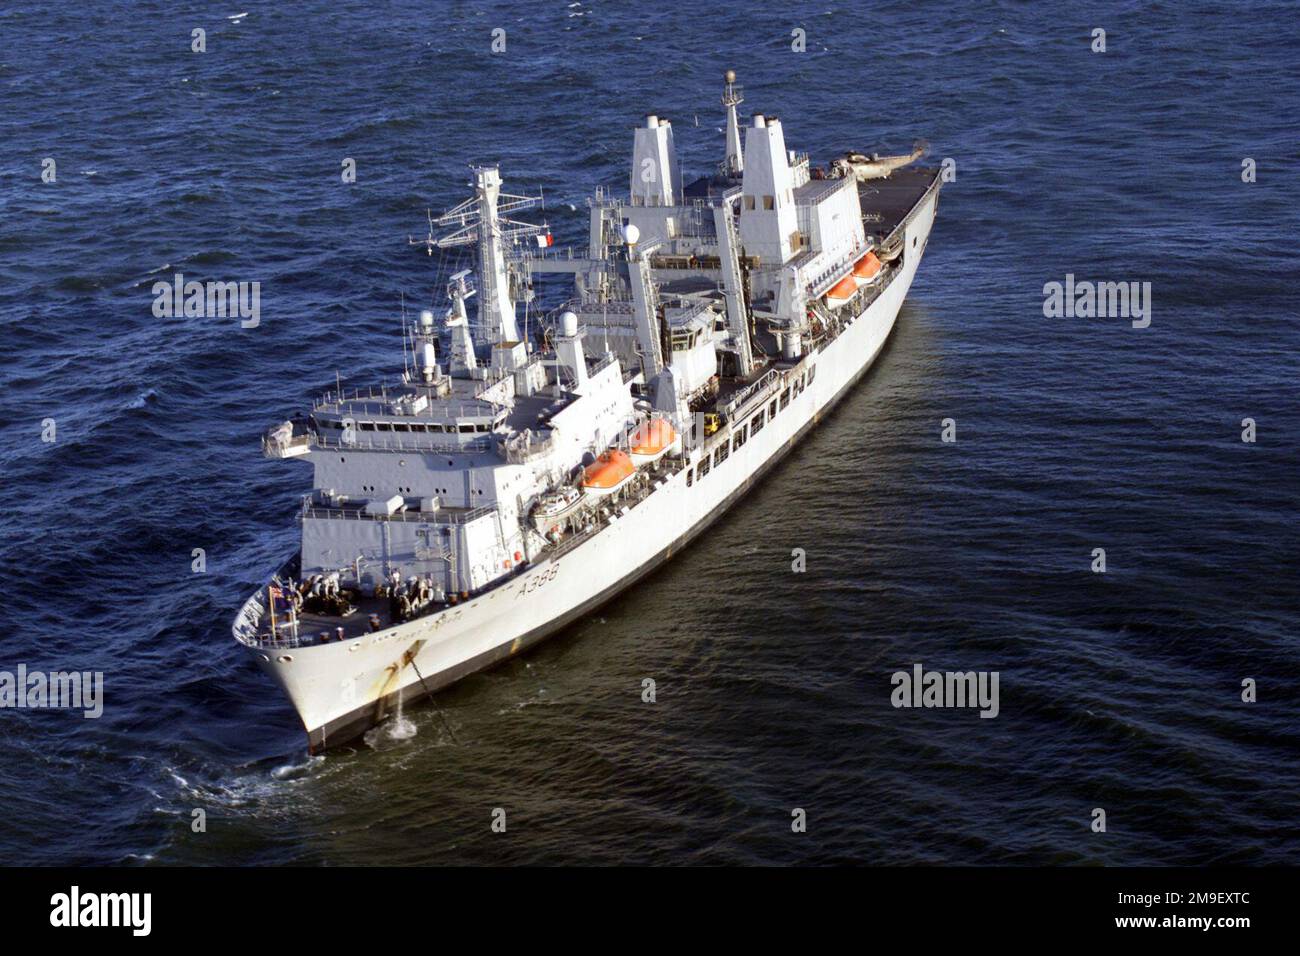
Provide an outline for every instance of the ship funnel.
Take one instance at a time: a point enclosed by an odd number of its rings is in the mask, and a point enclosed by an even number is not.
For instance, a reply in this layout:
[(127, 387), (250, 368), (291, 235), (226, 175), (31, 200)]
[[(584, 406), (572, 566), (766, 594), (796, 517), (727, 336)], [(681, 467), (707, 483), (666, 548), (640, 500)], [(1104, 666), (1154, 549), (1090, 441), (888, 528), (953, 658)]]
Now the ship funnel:
[(673, 206), (682, 194), (682, 184), (670, 123), (654, 114), (649, 114), (644, 127), (634, 129), (633, 161), (630, 176), (630, 195), (632, 205), (651, 206)]
[(585, 357), (581, 337), (579, 333), (577, 316), (571, 311), (567, 311), (560, 316), (560, 327), (561, 333), (556, 342), (556, 354), (559, 361), (572, 375), (574, 381), (573, 388), (578, 391), (586, 384), (588, 377)]
[(742, 184), (746, 210), (739, 223), (741, 243), (749, 255), (757, 255), (764, 264), (782, 264), (789, 261), (795, 251), (791, 239), (799, 227), (797, 212), (793, 198), (794, 180), (779, 118), (756, 114), (753, 118), (754, 125), (746, 131), (744, 155), (745, 161)]

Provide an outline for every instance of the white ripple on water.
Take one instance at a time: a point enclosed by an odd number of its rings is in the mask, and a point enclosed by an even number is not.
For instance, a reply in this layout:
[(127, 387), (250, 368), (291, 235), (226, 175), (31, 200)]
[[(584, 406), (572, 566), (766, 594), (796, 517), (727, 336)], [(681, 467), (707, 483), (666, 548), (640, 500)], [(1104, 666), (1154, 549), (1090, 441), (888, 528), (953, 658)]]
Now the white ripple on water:
[(306, 755), (302, 762), (285, 764), (272, 769), (270, 776), (276, 780), (296, 780), (310, 775), (322, 765), (326, 759), (324, 755)]
[(145, 407), (153, 399), (158, 395), (156, 389), (150, 388), (143, 392), (125, 406), (128, 409), (137, 409)]
[[(295, 787), (325, 769), (327, 758), (323, 755), (305, 755), (302, 761), (278, 765), (268, 772), (261, 770), (243, 773), (228, 780), (193, 783), (173, 767), (164, 767), (165, 772), (175, 786), (186, 810), (196, 803), (219, 807), (229, 810), (248, 809), (260, 814), (281, 801), (287, 792), (286, 787)], [(173, 812), (156, 806), (158, 812), (169, 813)]]
[(376, 750), (382, 750), (389, 744), (405, 742), (417, 736), (418, 730), (415, 723), (410, 718), (399, 715), (369, 730), (362, 736), (366, 745)]

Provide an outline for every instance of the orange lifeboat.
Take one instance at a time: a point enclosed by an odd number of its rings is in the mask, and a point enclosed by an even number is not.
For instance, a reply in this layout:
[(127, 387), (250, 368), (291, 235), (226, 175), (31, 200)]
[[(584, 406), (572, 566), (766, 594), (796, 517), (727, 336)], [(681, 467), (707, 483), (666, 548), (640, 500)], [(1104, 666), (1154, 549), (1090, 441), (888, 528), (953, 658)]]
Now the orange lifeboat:
[(869, 251), (854, 264), (852, 275), (859, 286), (868, 284), (876, 279), (882, 269), (882, 264), (874, 252)]
[(630, 456), (633, 463), (638, 466), (653, 462), (664, 456), (676, 445), (678, 436), (670, 422), (661, 418), (654, 418), (639, 425), (630, 436)]
[(594, 496), (603, 496), (612, 494), (624, 487), (635, 475), (635, 467), (627, 453), (617, 449), (609, 449), (584, 469), (582, 484), (585, 493)]
[(827, 305), (833, 308), (844, 305), (854, 294), (857, 290), (857, 284), (851, 272), (834, 285), (824, 296)]

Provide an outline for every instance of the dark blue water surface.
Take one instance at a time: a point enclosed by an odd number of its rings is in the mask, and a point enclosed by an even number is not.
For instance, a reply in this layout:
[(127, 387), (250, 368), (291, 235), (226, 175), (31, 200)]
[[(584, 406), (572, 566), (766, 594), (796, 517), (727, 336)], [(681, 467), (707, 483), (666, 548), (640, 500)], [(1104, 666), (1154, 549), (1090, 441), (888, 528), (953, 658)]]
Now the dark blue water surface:
[[(12, 863), (1156, 863), (1300, 863), (1298, 508), (1300, 21), (1293, 3), (700, 4), (236, 1), (188, 10), (171, 3), (5, 4), (0, 11), (0, 254), (3, 669), (103, 670), (107, 709), (99, 721), (64, 711), (0, 710), (0, 860)], [(425, 216), (464, 199), (470, 162), (500, 162), (509, 188), (546, 194), (546, 218), (562, 243), (585, 240), (585, 199), (599, 184), (625, 190), (633, 128), (647, 111), (672, 118), (684, 170), (708, 170), (723, 154), (720, 76), (738, 69), (746, 106), (783, 117), (789, 143), (823, 163), (846, 149), (897, 151), (919, 136), (955, 164), (926, 257), (887, 352), (836, 413), (707, 537), (649, 581), (540, 649), (406, 712), (407, 733), (379, 732), (353, 751), (310, 759), (293, 711), (229, 636), (235, 608), (296, 541), (295, 508), (310, 471), (259, 457), (258, 433), (334, 383), (369, 384), (400, 371), (399, 308), (432, 302), (438, 264), (406, 244), (426, 231)], [(891, 707), (891, 673), (913, 666), (1000, 672), (1000, 715)], [(151, 283), (179, 272), (193, 279), (262, 282), (261, 321), (153, 317)], [(1121, 318), (1044, 318), (1042, 285), (1065, 278), (1151, 282), (1154, 320), (1142, 331)], [(489, 831), (492, 808), (507, 809), (507, 833)], [(958, 442), (940, 442), (941, 419), (956, 419)], [(807, 550), (807, 573), (790, 573), (793, 548)], [(1108, 572), (1090, 572), (1093, 548), (1106, 549)], [(807, 53), (790, 51), (793, 28), (807, 30)], [(790, 831), (794, 807), (807, 810), (807, 833)], [(1242, 679), (1258, 681), (1258, 702), (1241, 701)], [(657, 704), (641, 702), (643, 678), (657, 681)], [(191, 572), (192, 549), (206, 549), (207, 573)], [(1107, 30), (1107, 52), (1090, 51), (1094, 27)], [(357, 160), (357, 183), (340, 182), (346, 157)], [(1107, 833), (1089, 829), (1095, 807), (1107, 811)], [(41, 183), (43, 158), (55, 159), (57, 182)], [(206, 811), (207, 833), (191, 832), (192, 810)], [(489, 50), (496, 27), (506, 29), (506, 53)], [(208, 52), (189, 52), (199, 26)]]

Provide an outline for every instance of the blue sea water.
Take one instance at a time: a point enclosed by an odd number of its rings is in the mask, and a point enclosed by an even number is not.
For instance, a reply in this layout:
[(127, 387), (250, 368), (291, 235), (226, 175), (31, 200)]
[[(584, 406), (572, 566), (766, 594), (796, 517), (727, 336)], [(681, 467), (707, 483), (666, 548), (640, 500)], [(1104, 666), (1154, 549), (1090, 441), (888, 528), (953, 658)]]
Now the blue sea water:
[[(0, 710), (0, 862), (160, 864), (698, 863), (1253, 864), (1300, 862), (1298, 508), (1300, 25), (1293, 3), (850, 3), (394, 2), (34, 4), (0, 6), (0, 437), (3, 669), (104, 671), (106, 704), (98, 721), (64, 711)], [(434, 300), (437, 264), (406, 244), (434, 213), (467, 196), (468, 163), (499, 162), (510, 189), (546, 194), (545, 216), (560, 242), (582, 242), (588, 194), (626, 186), (632, 127), (649, 111), (673, 119), (683, 169), (704, 172), (723, 155), (720, 74), (738, 69), (749, 109), (782, 116), (789, 144), (823, 163), (846, 149), (900, 151), (919, 136), (956, 164), (924, 262), (887, 352), (839, 409), (708, 536), (643, 585), (527, 656), (464, 682), (349, 752), (309, 758), (293, 711), (229, 636), (236, 606), (295, 544), (294, 506), (311, 479), (303, 466), (261, 459), (257, 434), (335, 383), (370, 384), (399, 370), (398, 310)], [(913, 666), (1000, 673), (1000, 714), (891, 707), (891, 674)], [(153, 317), (151, 284), (178, 272), (197, 280), (261, 282), (261, 321)], [(1045, 318), (1042, 286), (1066, 278), (1151, 282), (1152, 326), (1107, 318)], [(488, 829), (494, 807), (507, 809), (507, 834)], [(807, 573), (791, 574), (792, 549), (806, 549)], [(957, 421), (957, 443), (939, 441), (942, 419)], [(1091, 573), (1093, 548), (1106, 549), (1107, 573)], [(807, 833), (791, 832), (794, 807), (807, 811)], [(206, 54), (190, 52), (193, 29), (206, 30)], [(341, 182), (343, 159), (356, 159), (357, 183)], [(1241, 441), (1243, 418), (1256, 420), (1257, 442)], [(656, 680), (657, 703), (641, 702), (645, 677)], [(1092, 832), (1093, 808), (1107, 811), (1107, 832)], [(807, 52), (791, 51), (793, 29), (806, 30)]]

